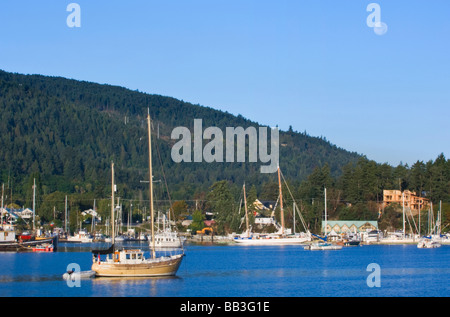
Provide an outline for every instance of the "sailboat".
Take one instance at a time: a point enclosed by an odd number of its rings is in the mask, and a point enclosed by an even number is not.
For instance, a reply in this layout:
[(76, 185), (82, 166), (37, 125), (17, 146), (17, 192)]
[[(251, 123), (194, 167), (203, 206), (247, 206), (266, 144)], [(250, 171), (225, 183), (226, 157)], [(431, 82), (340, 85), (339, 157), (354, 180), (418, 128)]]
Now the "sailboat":
[(425, 236), (421, 239), (419, 241), (417, 245), (417, 248), (437, 248), (441, 247), (441, 243), (438, 241), (440, 237), (440, 233), (441, 215), (442, 202), (440, 202), (440, 206), (437, 218), (435, 225), (431, 229), (430, 222), (430, 217), (432, 220), (432, 214), (431, 217), (432, 211), (432, 202), (431, 205), (430, 210), (428, 214), (429, 224), (429, 236)]
[(304, 249), (307, 250), (338, 250), (342, 249), (342, 245), (337, 245), (327, 242), (327, 201), (326, 188), (324, 189), (325, 213), (324, 236), (323, 238), (319, 236), (314, 235), (323, 241), (315, 243), (305, 246)]
[[(152, 171), (151, 148), (151, 142), (150, 115), (148, 112), (147, 120), (149, 151), (149, 181), (150, 187), (149, 191), (150, 195), (151, 228), (152, 242), (149, 259), (144, 255), (144, 251), (137, 249), (128, 250), (124, 249), (119, 250), (115, 248), (114, 219), (114, 163), (112, 163), (112, 186), (111, 205), (112, 243), (110, 248), (106, 250), (93, 250), (93, 260), (92, 269), (97, 277), (146, 277), (169, 276), (175, 275), (181, 263), (184, 253), (166, 256), (157, 256), (155, 250), (154, 214), (153, 201)], [(106, 255), (106, 258), (102, 259), (101, 255)]]
[(276, 233), (270, 234), (261, 234), (257, 235), (252, 233), (249, 225), (248, 216), (246, 197), (245, 188), (245, 183), (243, 187), (244, 193), (244, 198), (246, 221), (246, 231), (242, 234), (234, 238), (234, 242), (240, 245), (290, 245), (292, 244), (297, 245), (311, 240), (309, 232), (303, 235), (299, 235), (287, 234), (285, 227), (284, 215), (283, 202), (281, 182), (281, 172), (279, 166), (278, 167), (279, 195), (280, 204), (281, 220), (281, 226), (280, 230)]

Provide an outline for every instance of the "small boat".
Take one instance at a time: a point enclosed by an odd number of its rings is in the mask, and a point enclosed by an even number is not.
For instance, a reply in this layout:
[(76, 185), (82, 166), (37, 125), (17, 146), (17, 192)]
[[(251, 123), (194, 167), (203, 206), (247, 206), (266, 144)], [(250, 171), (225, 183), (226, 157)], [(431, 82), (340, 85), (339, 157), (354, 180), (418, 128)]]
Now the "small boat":
[(49, 237), (45, 239), (36, 240), (32, 238), (30, 239), (22, 240), (19, 234), (17, 241), (15, 237), (16, 237), (14, 225), (8, 225), (4, 224), (0, 229), (0, 251), (11, 252), (37, 252), (32, 249), (38, 248), (42, 245), (52, 244), (51, 250), (56, 252), (58, 241), (58, 236)]
[(67, 242), (82, 243), (89, 243), (93, 241), (93, 240), (92, 236), (88, 233), (86, 229), (83, 229), (81, 230), (73, 236), (68, 236), (67, 238)]
[(33, 247), (32, 246), (32, 251), (35, 252), (52, 252), (54, 251), (53, 244), (49, 243), (43, 243), (45, 244), (40, 244)]
[(346, 241), (343, 243), (345, 247), (346, 246), (358, 246), (360, 245), (360, 241), (358, 240), (349, 240), (347, 241)]
[(120, 236), (115, 237), (115, 242), (124, 242), (129, 240), (128, 236), (124, 235), (120, 235)]
[(342, 249), (342, 245), (337, 245), (326, 242), (317, 242), (319, 243), (315, 243), (308, 245), (304, 246), (304, 249), (307, 250), (338, 250)]
[(441, 247), (441, 243), (431, 238), (429, 238), (425, 237), (418, 242), (417, 247), (418, 248), (426, 248), (428, 249), (433, 248), (437, 248)]
[(73, 271), (69, 271), (63, 274), (63, 279), (66, 280), (70, 279), (74, 280), (77, 278), (84, 279), (91, 278), (95, 276), (95, 272), (91, 270), (92, 271), (83, 271), (79, 272)]
[(326, 188), (324, 188), (324, 196), (325, 208), (324, 233), (324, 237), (321, 237), (317, 235), (312, 234), (323, 241), (304, 246), (305, 251), (306, 250), (340, 250), (344, 246), (340, 245), (334, 244), (327, 242), (327, 193)]

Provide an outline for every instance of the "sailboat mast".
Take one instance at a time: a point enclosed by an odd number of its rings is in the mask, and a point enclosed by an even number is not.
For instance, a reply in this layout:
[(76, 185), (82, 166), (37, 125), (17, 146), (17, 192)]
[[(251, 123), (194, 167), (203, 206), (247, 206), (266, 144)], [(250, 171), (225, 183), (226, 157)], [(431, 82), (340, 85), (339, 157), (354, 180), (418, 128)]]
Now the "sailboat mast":
[(437, 229), (437, 233), (439, 238), (440, 238), (441, 230), (441, 220), (442, 214), (441, 216), (442, 210), (442, 200), (440, 200), (440, 204), (438, 216)]
[(285, 232), (284, 215), (283, 204), (282, 193), (281, 178), (280, 173), (280, 169), (278, 165), (278, 174), (279, 188), (280, 204), (281, 218), (282, 234), (283, 236)]
[(402, 205), (403, 221), (403, 239), (405, 239), (405, 232), (406, 228), (405, 227), (406, 223), (405, 218), (405, 204), (404, 193), (402, 193)]
[(419, 222), (419, 226), (418, 231), (419, 237), (420, 239), (421, 231), (421, 199), (419, 198), (418, 210)]
[(36, 185), (35, 179), (34, 177), (33, 186), (33, 232), (35, 229), (35, 210), (36, 206), (35, 201)]
[(147, 121), (148, 135), (149, 159), (149, 185), (150, 204), (151, 220), (151, 224), (152, 246), (152, 257), (154, 258), (156, 257), (155, 252), (155, 246), (154, 225), (154, 219), (153, 198), (153, 192), (152, 171), (152, 158), (151, 137), (151, 124), (149, 110), (148, 111)]
[(245, 182), (243, 186), (244, 200), (245, 209), (246, 225), (247, 233), (247, 237), (249, 237), (249, 223), (247, 207), (246, 193), (245, 188)]
[(325, 212), (325, 218), (324, 235), (326, 238), (327, 234), (327, 192), (325, 187), (324, 190), (324, 196)]
[(112, 241), (112, 245), (114, 245), (115, 241), (115, 232), (114, 227), (115, 223), (114, 218), (114, 164), (112, 161), (111, 166), (112, 181), (111, 184), (111, 219), (112, 229), (111, 233)]

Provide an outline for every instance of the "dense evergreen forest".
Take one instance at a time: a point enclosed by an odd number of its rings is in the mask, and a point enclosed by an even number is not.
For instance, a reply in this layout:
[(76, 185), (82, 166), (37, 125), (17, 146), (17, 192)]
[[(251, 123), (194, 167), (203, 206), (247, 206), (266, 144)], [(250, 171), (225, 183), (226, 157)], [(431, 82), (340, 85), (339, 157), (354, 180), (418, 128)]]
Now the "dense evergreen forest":
[[(145, 116), (148, 108), (153, 119), (153, 152), (155, 191), (159, 209), (172, 204), (179, 218), (196, 210), (214, 212), (222, 231), (239, 230), (240, 217), (237, 213), (243, 182), (247, 184), (253, 197), (266, 201), (276, 201), (278, 191), (277, 174), (260, 174), (260, 163), (209, 163), (174, 163), (171, 157), (171, 149), (175, 142), (170, 136), (175, 127), (183, 126), (193, 131), (194, 118), (203, 119), (203, 127), (217, 127), (225, 131), (226, 127), (256, 127), (260, 125), (243, 117), (163, 96), (133, 91), (120, 87), (46, 76), (14, 74), (0, 71), (0, 110), (2, 122), (0, 126), (0, 180), (4, 187), (5, 204), (17, 207), (31, 207), (33, 180), (37, 185), (37, 212), (42, 223), (55, 222), (58, 226), (62, 221), (65, 197), (68, 196), (72, 231), (81, 219), (80, 211), (92, 207), (95, 198), (100, 213), (107, 214), (110, 194), (110, 163), (115, 162), (118, 193), (126, 213), (132, 208), (134, 221), (144, 219), (148, 197), (148, 183), (142, 182), (148, 179), (148, 148)], [(280, 166), (289, 188), (298, 203), (311, 230), (316, 230), (320, 222), (324, 187), (328, 188), (331, 207), (330, 217), (337, 219), (361, 219), (374, 220), (378, 218), (376, 203), (382, 200), (382, 189), (410, 189), (422, 194), (435, 202), (442, 200), (446, 204), (450, 203), (449, 183), (450, 163), (442, 154), (431, 162), (418, 162), (411, 166), (400, 165), (396, 167), (374, 162), (357, 153), (351, 153), (332, 144), (328, 140), (289, 130), (280, 132)], [(386, 221), (386, 226), (396, 226), (397, 213), (387, 211), (380, 221)]]

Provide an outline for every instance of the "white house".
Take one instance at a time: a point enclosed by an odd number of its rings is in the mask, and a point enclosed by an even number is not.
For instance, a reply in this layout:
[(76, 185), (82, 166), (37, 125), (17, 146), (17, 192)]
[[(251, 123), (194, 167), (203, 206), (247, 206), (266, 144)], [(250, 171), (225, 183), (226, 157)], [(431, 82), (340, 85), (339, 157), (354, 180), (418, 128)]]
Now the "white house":
[(16, 214), (15, 210), (9, 208), (3, 207), (3, 209), (2, 210), (0, 206), (0, 214), (3, 218), (5, 220), (9, 218), (11, 218), (15, 221), (20, 216)]
[(99, 215), (95, 210), (91, 208), (91, 209), (86, 210), (81, 213), (84, 216), (89, 215), (96, 218), (97, 221), (101, 221), (101, 217)]
[(13, 212), (23, 219), (32, 219), (34, 214), (33, 210), (29, 208), (27, 208), (23, 209), (16, 210)]

